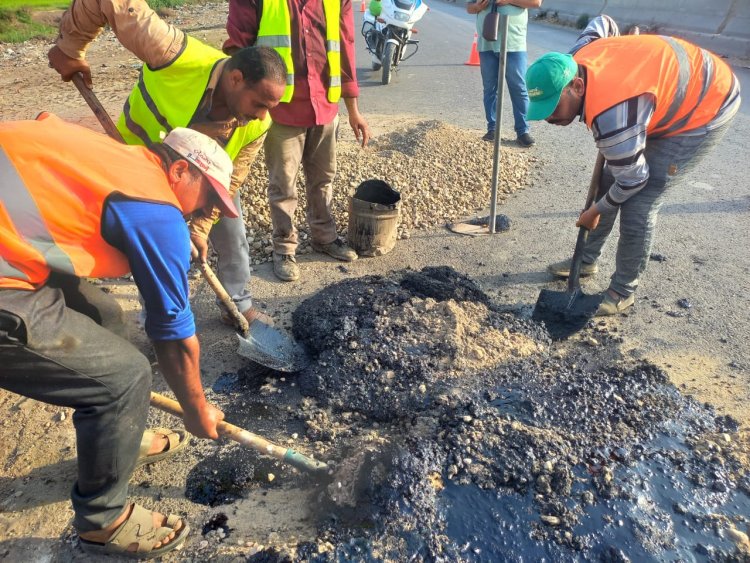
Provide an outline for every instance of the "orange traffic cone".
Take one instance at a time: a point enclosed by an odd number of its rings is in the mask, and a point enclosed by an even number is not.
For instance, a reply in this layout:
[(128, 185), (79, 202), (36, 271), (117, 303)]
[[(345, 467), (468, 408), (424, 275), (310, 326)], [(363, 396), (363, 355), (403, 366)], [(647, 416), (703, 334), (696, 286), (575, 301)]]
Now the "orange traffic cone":
[(463, 64), (473, 66), (480, 66), (478, 51), (477, 50), (477, 43), (478, 35), (475, 31), (470, 53), (468, 60)]
[(366, 0), (362, 0), (360, 6), (360, 12), (365, 12), (367, 7), (366, 6)]

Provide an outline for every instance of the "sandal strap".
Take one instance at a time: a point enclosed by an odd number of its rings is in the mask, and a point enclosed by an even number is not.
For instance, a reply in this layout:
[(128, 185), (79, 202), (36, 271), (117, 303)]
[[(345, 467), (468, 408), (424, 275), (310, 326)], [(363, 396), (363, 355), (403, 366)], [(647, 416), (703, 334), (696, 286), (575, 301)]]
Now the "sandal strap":
[(174, 527), (179, 519), (175, 520), (171, 514), (168, 518), (168, 524), (171, 517), (172, 526), (154, 527), (152, 512), (138, 504), (134, 504), (131, 513), (127, 520), (118, 527), (106, 543), (113, 551), (127, 551), (131, 544), (137, 544), (136, 553), (148, 553), (154, 549), (154, 544), (162, 541), (175, 531)]
[(180, 443), (180, 434), (172, 429), (160, 427), (144, 430), (139, 448), (139, 456), (147, 456), (150, 450), (153, 440), (156, 435), (161, 435), (167, 438), (168, 446), (164, 452), (172, 450)]

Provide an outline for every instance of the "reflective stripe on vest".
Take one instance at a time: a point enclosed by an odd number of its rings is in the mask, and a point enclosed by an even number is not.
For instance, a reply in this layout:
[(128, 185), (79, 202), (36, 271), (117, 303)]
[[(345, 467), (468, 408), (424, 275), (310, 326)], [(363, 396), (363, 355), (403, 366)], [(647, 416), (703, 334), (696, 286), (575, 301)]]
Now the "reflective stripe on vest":
[[(164, 135), (176, 127), (188, 127), (205, 94), (212, 72), (218, 63), (227, 58), (223, 53), (187, 35), (184, 47), (175, 60), (165, 66), (153, 69), (144, 64), (141, 70), (138, 81), (124, 105), (117, 127), (127, 144), (147, 145), (161, 141)], [(235, 158), (243, 147), (260, 138), (270, 128), (271, 118), (267, 115), (264, 120), (253, 120), (241, 127), (237, 127), (224, 148), (231, 158)]]
[(574, 57), (577, 62), (586, 68), (586, 91), (584, 114), (589, 129), (595, 118), (608, 109), (630, 98), (647, 93), (653, 94), (655, 101), (655, 110), (647, 131), (650, 137), (672, 136), (705, 125), (715, 117), (731, 89), (734, 78), (729, 66), (713, 54), (685, 41), (670, 37), (642, 35), (609, 38), (595, 41), (578, 51)]
[[(13, 222), (18, 235), (44, 258), (51, 269), (62, 273), (75, 274), (75, 270), (69, 256), (57, 245), (48, 228), (33, 198), (4, 148), (0, 145), (0, 201)], [(3, 272), (0, 264), (0, 276), (6, 276), (11, 277), (15, 270), (16, 275), (21, 274), (20, 279), (28, 281), (29, 277), (23, 274), (8, 264), (8, 272)]]
[[(293, 96), (294, 88), (294, 67), (291, 49), (291, 18), (287, 1), (263, 2), (262, 11), (256, 44), (274, 48), (279, 54), (286, 65), (287, 71), (287, 84), (280, 102), (290, 102)], [(338, 102), (341, 96), (340, 25), (341, 0), (323, 0), (326, 24), (326, 40), (325, 44), (329, 74), (330, 79), (327, 90), (327, 98), (329, 102), (334, 103)]]
[(123, 275), (130, 270), (126, 256), (103, 239), (101, 231), (102, 214), (107, 198), (116, 193), (127, 198), (169, 205), (180, 209), (179, 203), (169, 184), (158, 157), (141, 146), (126, 146), (94, 131), (65, 122), (47, 113), (37, 121), (0, 122), (0, 288), (34, 290), (44, 283), (52, 271), (80, 276), (113, 277)]

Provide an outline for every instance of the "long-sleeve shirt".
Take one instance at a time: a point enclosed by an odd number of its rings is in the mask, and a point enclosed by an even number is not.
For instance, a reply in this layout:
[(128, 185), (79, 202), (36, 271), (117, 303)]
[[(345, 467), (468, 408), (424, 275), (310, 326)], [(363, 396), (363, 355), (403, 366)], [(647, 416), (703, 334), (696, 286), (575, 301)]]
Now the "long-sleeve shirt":
[[(606, 166), (616, 180), (608, 191), (595, 205), (600, 213), (617, 208), (647, 185), (649, 177), (649, 169), (645, 154), (648, 136), (647, 129), (656, 107), (656, 100), (652, 94), (645, 93), (626, 100), (606, 110), (592, 120), (592, 131), (597, 147), (606, 160)], [(604, 37), (619, 36), (619, 31), (614, 21), (605, 14), (593, 19), (580, 35), (570, 54), (574, 54), (580, 49), (591, 42)], [(679, 134), (686, 136), (703, 134), (724, 124), (735, 115), (739, 108), (740, 102), (739, 81), (735, 80), (732, 91), (712, 121), (702, 127)], [(580, 119), (584, 121), (583, 109)]]
[[(74, 0), (61, 19), (57, 46), (69, 57), (83, 59), (89, 45), (101, 32), (106, 24), (110, 26), (122, 45), (151, 68), (158, 68), (169, 64), (179, 56), (187, 39), (183, 31), (161, 19), (144, 0)], [(209, 116), (212, 107), (213, 95), (225, 64), (221, 63), (215, 66), (208, 80), (203, 97), (188, 127), (207, 134), (224, 147), (239, 124), (234, 117), (224, 120), (213, 120)], [(193, 220), (191, 224), (191, 231), (206, 239), (214, 221), (220, 216), (216, 208), (212, 215)], [(261, 142), (255, 142), (244, 147), (235, 160), (251, 163), (260, 148)], [(245, 178), (249, 164), (242, 167), (243, 174), (234, 174), (229, 191), (231, 196), (238, 190)]]
[[(281, 103), (270, 111), (273, 121), (284, 125), (296, 127), (309, 127), (331, 123), (338, 113), (338, 104), (329, 102), (327, 96), (329, 77), (326, 49), (326, 35), (325, 16), (322, 0), (288, 0), (291, 23), (291, 51), (294, 68), (294, 94), (290, 103)], [(225, 51), (256, 44), (261, 13), (258, 0), (230, 0), (227, 30), (229, 38), (224, 44)], [(351, 0), (342, 0), (340, 20), (341, 70), (342, 98), (356, 98), (359, 94), (356, 73), (354, 38), (354, 22)]]

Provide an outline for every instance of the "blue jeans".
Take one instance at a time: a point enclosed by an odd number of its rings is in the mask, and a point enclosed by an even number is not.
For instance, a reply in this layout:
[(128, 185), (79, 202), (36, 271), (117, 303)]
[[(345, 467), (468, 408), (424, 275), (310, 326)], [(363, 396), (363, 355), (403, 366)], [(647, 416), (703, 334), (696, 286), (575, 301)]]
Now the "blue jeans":
[[(677, 136), (659, 139), (647, 140), (645, 155), (649, 168), (649, 178), (645, 188), (624, 202), (620, 207), (602, 214), (597, 228), (590, 233), (583, 255), (583, 263), (594, 263), (601, 254), (602, 247), (612, 230), (616, 217), (620, 214), (620, 235), (616, 256), (616, 271), (612, 276), (609, 288), (621, 295), (628, 296), (634, 293), (649, 261), (658, 214), (668, 189), (672, 190), (680, 185), (686, 176), (719, 142), (730, 125), (731, 121), (710, 132), (692, 136)], [(602, 197), (615, 180), (605, 167), (597, 198)]]
[[(505, 78), (511, 99), (514, 119), (514, 127), (517, 137), (529, 131), (529, 126), (526, 116), (528, 111), (529, 101), (525, 80), (525, 76), (527, 65), (527, 55), (525, 51), (507, 53), (505, 72)], [(497, 94), (499, 64), (500, 58), (499, 53), (492, 51), (479, 51), (480, 67), (483, 85), (483, 101), (488, 131), (494, 131), (496, 127), (496, 116)]]

